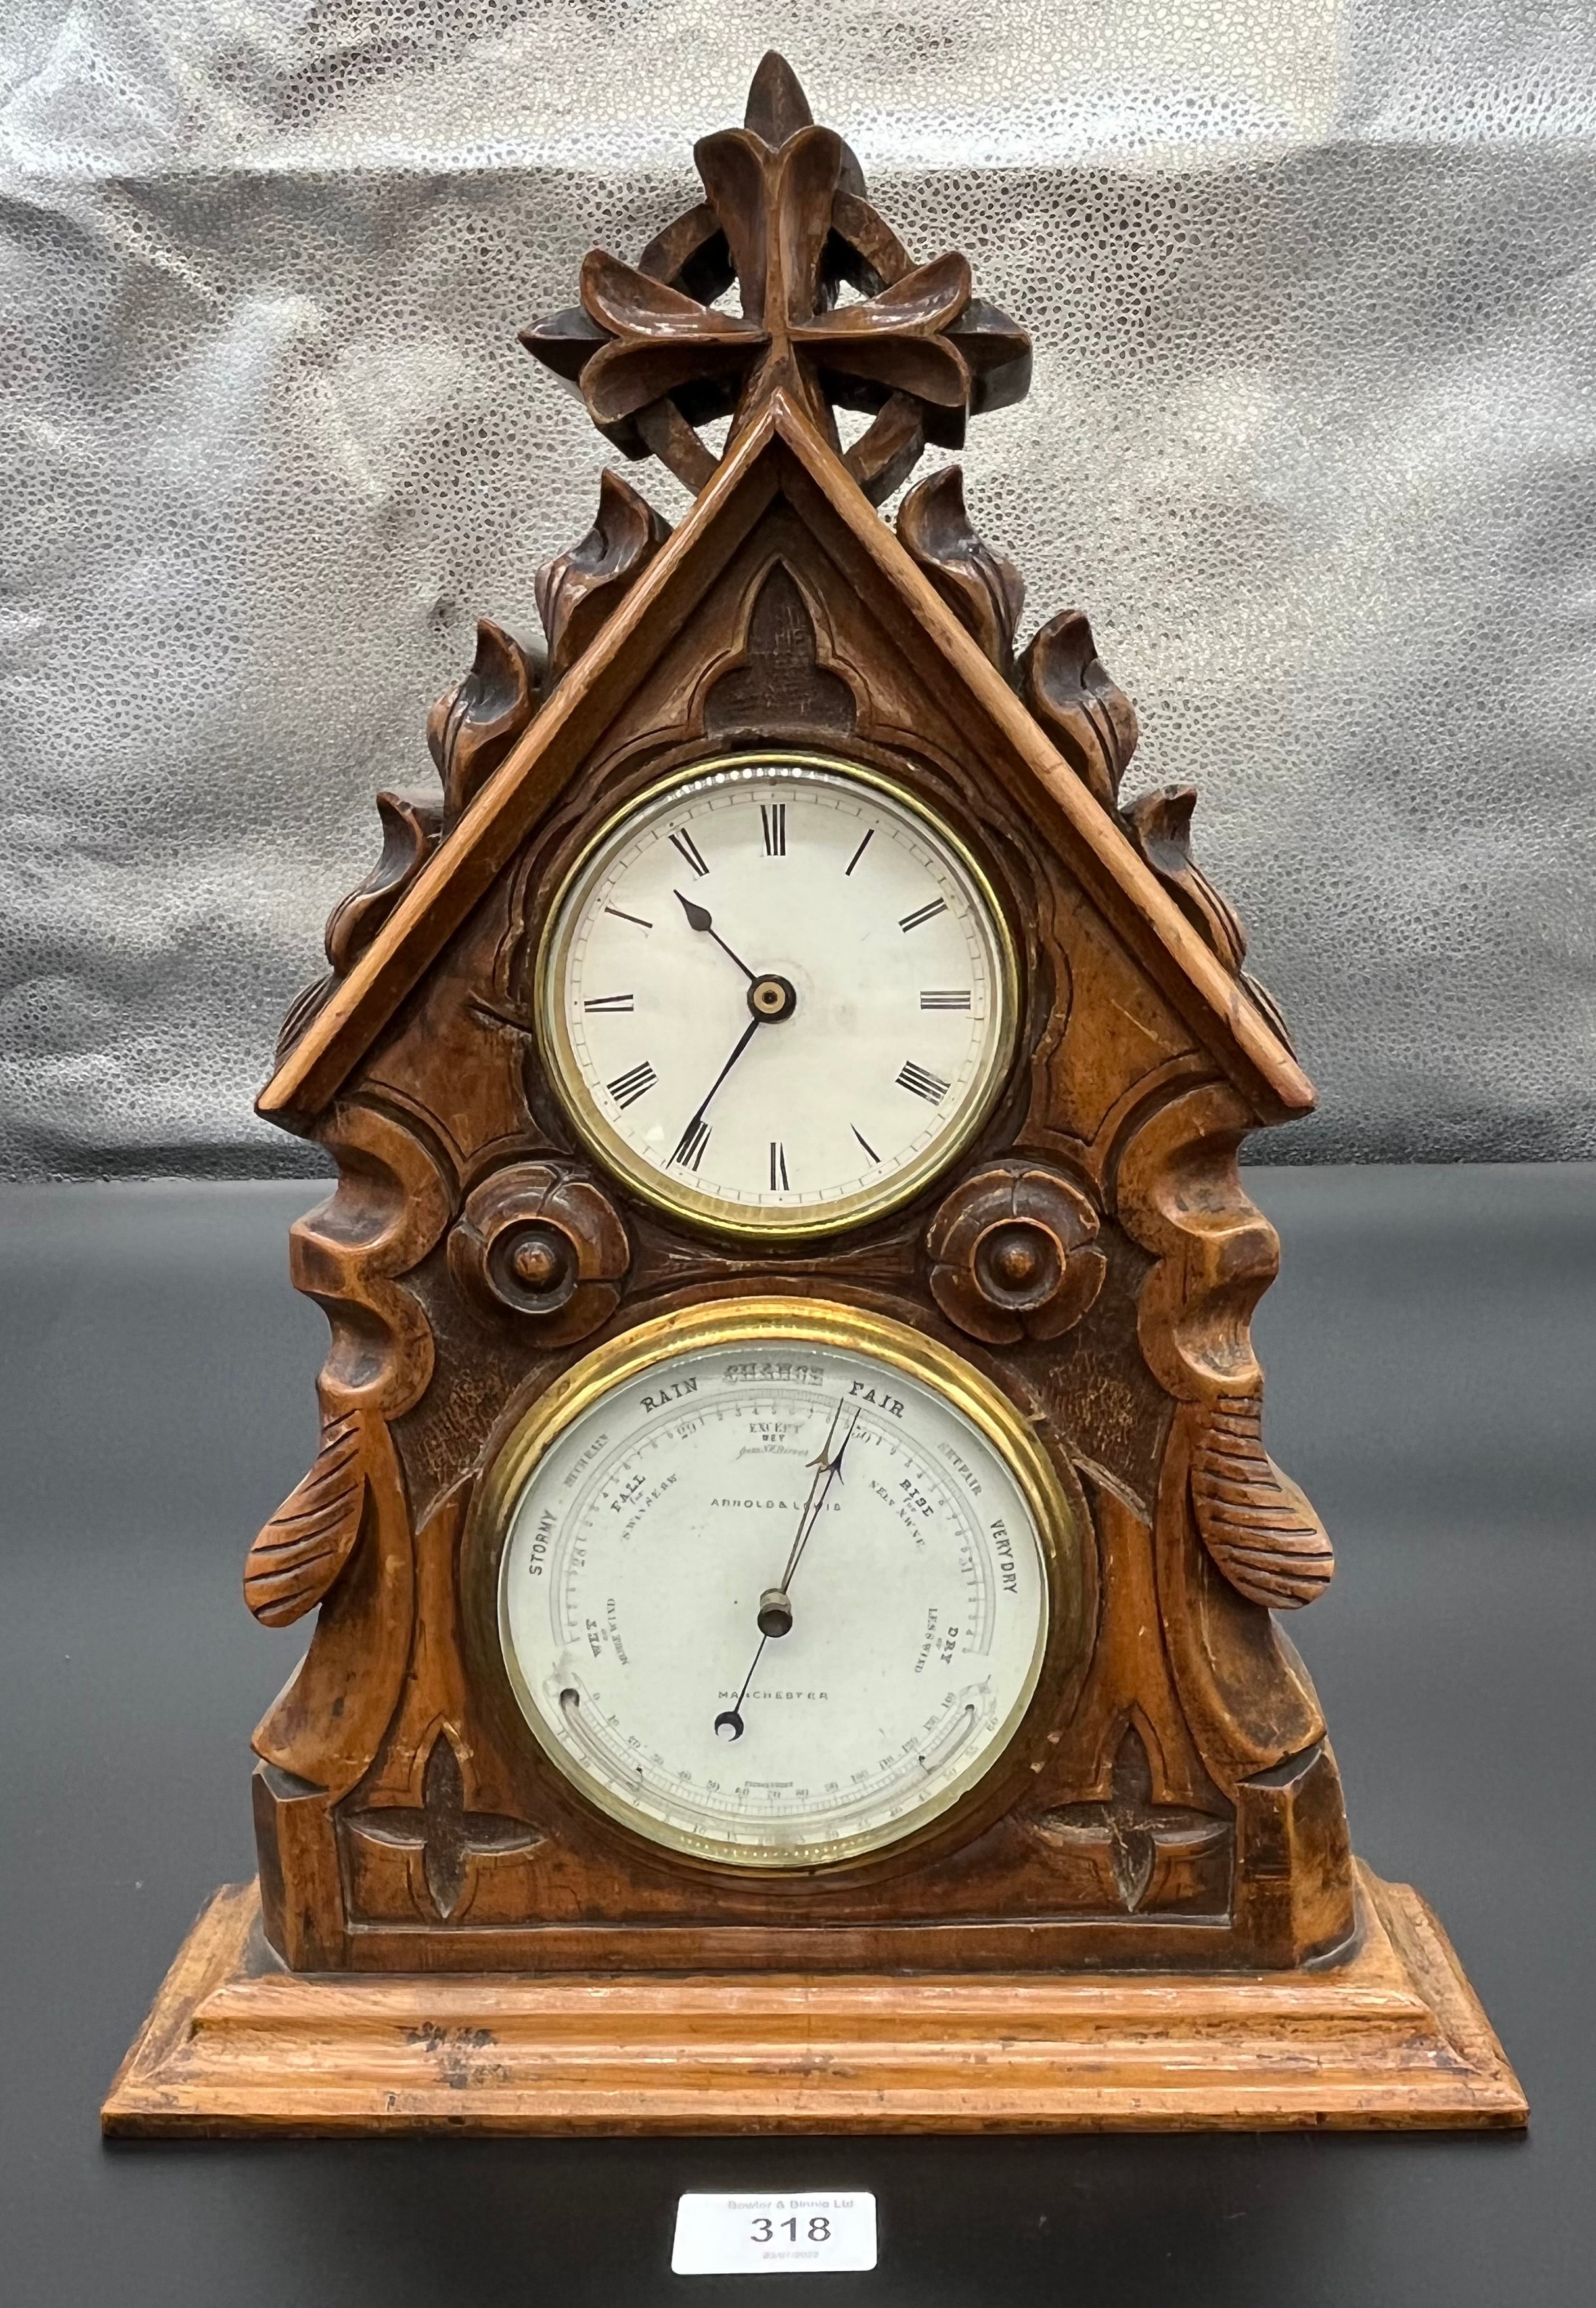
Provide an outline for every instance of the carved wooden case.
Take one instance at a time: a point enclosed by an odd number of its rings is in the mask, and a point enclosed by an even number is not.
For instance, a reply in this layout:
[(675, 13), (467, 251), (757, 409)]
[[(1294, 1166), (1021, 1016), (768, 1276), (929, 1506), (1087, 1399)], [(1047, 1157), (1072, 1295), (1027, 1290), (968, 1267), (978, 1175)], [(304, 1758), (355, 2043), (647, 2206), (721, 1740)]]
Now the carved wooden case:
[[(330, 977), (296, 1003), (261, 1111), (329, 1150), (338, 1191), (292, 1231), (293, 1279), (329, 1315), (319, 1458), (250, 1551), (249, 1606), (273, 1625), (320, 1610), (306, 1659), (257, 1732), (256, 1813), (267, 1935), (294, 1968), (396, 1970), (1290, 1967), (1351, 1942), (1358, 1918), (1340, 1788), (1315, 1692), (1272, 1613), (1312, 1600), (1333, 1563), (1313, 1509), (1266, 1455), (1248, 1314), (1276, 1270), (1276, 1236), (1243, 1192), (1235, 1158), (1244, 1134), (1312, 1105), (1270, 998), (1246, 975), (1237, 919), (1190, 859), (1188, 788), (1117, 804), (1136, 724), (1074, 609), (1051, 619), (1016, 661), (1019, 575), (971, 531), (956, 467), (919, 483), (890, 526), (874, 508), (928, 442), (956, 446), (965, 417), (1025, 389), (1024, 334), (973, 297), (962, 257), (915, 268), (873, 208), (847, 146), (811, 123), (790, 74), (764, 66), (744, 127), (699, 146), (706, 199), (631, 266), (590, 257), (581, 309), (528, 334), (624, 452), (662, 455), (699, 493), (675, 531), (615, 472), (605, 475), (593, 532), (540, 573), (541, 653), (484, 622), (475, 665), (428, 725), (442, 795), (382, 795), (383, 860), (328, 926)], [(504, 1438), (548, 1383), (605, 1339), (706, 1299), (798, 1292), (877, 1311), (932, 1335), (992, 1379), (1032, 1425), (1088, 1533), (1086, 1662), (1045, 1676), (1008, 1762), (913, 1845), (776, 1882), (656, 1848), (586, 1805), (528, 1733), (505, 1685), (479, 1490)], [(884, 772), (931, 802), (985, 868), (1013, 931), (1023, 979), (1017, 1060), (979, 1138), (914, 1202), (854, 1233), (788, 1246), (732, 1244), (637, 1201), (586, 1154), (544, 1072), (533, 1024), (532, 961), (554, 891), (600, 824), (664, 776), (708, 756), (765, 747), (816, 751)], [(844, 452), (833, 407), (871, 420)], [(713, 301), (734, 273), (744, 292), (740, 322)], [(732, 418), (719, 461), (698, 428)]]

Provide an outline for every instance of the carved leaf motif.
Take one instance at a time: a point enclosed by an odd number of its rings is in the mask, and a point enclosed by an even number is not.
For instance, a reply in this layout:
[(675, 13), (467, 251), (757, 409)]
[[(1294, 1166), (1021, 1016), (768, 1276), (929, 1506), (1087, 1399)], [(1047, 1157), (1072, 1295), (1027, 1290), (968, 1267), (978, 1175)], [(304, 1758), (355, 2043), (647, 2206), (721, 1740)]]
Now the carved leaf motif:
[(1196, 866), (1190, 848), (1190, 825), (1198, 793), (1194, 786), (1160, 789), (1136, 797), (1123, 814), (1139, 853), (1224, 967), (1238, 974), (1247, 948), (1244, 931), (1236, 912)]
[(1024, 581), (1014, 564), (986, 546), (970, 522), (965, 506), (962, 471), (954, 465), (928, 477), (909, 493), (899, 510), (896, 525), (899, 539), (989, 659), (1007, 676), (1013, 662), (1014, 640), (1024, 598)]
[(246, 1563), (243, 1589), (249, 1609), (262, 1623), (274, 1627), (289, 1624), (324, 1599), (349, 1562), (360, 1534), (367, 1495), (361, 1414), (354, 1413), (324, 1423), (321, 1448), (313, 1468), (254, 1540)]
[(670, 533), (669, 524), (618, 475), (607, 469), (600, 477), (599, 509), (593, 528), (572, 548), (542, 565), (535, 581), (536, 600), (548, 646), (548, 685), (551, 689), (588, 647)]
[(1019, 671), (1021, 693), (1025, 703), (1068, 762), (1107, 810), (1115, 810), (1120, 779), (1134, 753), (1140, 730), (1133, 703), (1115, 684), (1097, 655), (1089, 622), (1082, 610), (1066, 609), (1039, 631), (1024, 654)]
[(326, 955), (336, 976), (345, 977), (419, 873), (436, 843), (442, 826), (442, 810), (436, 796), (379, 791), (376, 799), (384, 846), (377, 865), (369, 876), (335, 907), (327, 922), (324, 941)]
[(478, 622), (476, 655), (470, 671), (436, 701), (427, 717), (427, 741), (444, 785), (444, 823), (452, 827), (533, 719), (539, 702), (539, 671), (534, 658), (510, 633), (489, 619)]
[(1262, 1396), (1223, 1396), (1209, 1409), (1192, 1462), (1191, 1486), (1197, 1527), (1211, 1557), (1231, 1585), (1248, 1599), (1276, 1609), (1300, 1607), (1316, 1598), (1334, 1573), (1332, 1543), (1307, 1498), (1268, 1457), (1262, 1443)]

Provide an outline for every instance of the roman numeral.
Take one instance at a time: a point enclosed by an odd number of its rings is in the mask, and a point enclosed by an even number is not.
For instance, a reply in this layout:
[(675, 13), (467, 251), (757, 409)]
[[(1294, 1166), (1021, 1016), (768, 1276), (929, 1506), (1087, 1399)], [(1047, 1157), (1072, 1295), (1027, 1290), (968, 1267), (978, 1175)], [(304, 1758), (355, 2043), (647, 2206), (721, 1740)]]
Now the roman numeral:
[(845, 870), (845, 876), (850, 876), (873, 837), (875, 828), (867, 831), (852, 856)]
[(650, 921), (611, 906), (606, 906), (605, 911), (617, 918), (623, 919), (651, 931), (653, 925)]
[(780, 1141), (771, 1141), (770, 1146), (770, 1185), (772, 1191), (789, 1189), (789, 1180), (784, 1147)]
[(906, 1063), (896, 1078), (898, 1085), (933, 1104), (939, 1103), (948, 1091), (950, 1084), (911, 1061)]
[(620, 1107), (625, 1107), (634, 1102), (654, 1085), (658, 1078), (651, 1064), (645, 1061), (640, 1063), (607, 1085), (608, 1093)]
[(685, 862), (696, 875), (702, 877), (707, 875), (710, 869), (702, 856), (691, 834), (684, 829), (671, 832), (669, 838)]
[(670, 1158), (671, 1162), (696, 1171), (711, 1132), (710, 1125), (698, 1115), (689, 1123)]
[(947, 911), (946, 901), (939, 898), (910, 915), (901, 918), (899, 926), (902, 931), (907, 934), (938, 914)]
[(768, 857), (785, 857), (787, 851), (786, 805), (783, 802), (760, 805), (763, 830), (764, 854)]
[(586, 1013), (631, 1013), (634, 1008), (634, 995), (626, 993), (584, 1000), (582, 1007)]
[(921, 1011), (970, 1011), (971, 1007), (971, 993), (968, 990), (923, 990), (919, 999)]
[(872, 1162), (879, 1162), (880, 1157), (856, 1126), (851, 1126), (854, 1136)]

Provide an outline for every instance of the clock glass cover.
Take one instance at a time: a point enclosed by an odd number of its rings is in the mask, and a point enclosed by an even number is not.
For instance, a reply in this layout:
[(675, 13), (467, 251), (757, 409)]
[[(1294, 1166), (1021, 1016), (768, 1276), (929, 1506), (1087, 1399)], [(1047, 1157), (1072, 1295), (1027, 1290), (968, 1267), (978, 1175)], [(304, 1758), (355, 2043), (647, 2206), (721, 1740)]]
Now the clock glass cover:
[(792, 1236), (824, 1231), (874, 1215), (913, 1195), (979, 1129), (1001, 1086), (1013, 1043), (1016, 965), (1001, 912), (977, 864), (950, 831), (891, 784), (846, 763), (765, 754), (699, 765), (633, 804), (579, 863), (553, 908), (539, 965), (539, 1028), (548, 1065), (588, 1144), (638, 1192), (683, 1215), (738, 1232)]
[(505, 1446), (489, 1509), (503, 1537), (497, 1579), (498, 1634), (514, 1699), (541, 1745), (593, 1804), (655, 1842), (747, 1868), (814, 1867), (880, 1848), (913, 1834), (953, 1805), (1010, 1747), (1036, 1689), (1051, 1623), (1073, 1623), (1078, 1598), (1073, 1522), (1044, 1454), (1007, 1399), (949, 1350), (883, 1318), (801, 1300), (754, 1300), (661, 1317), (596, 1350), (544, 1396)]

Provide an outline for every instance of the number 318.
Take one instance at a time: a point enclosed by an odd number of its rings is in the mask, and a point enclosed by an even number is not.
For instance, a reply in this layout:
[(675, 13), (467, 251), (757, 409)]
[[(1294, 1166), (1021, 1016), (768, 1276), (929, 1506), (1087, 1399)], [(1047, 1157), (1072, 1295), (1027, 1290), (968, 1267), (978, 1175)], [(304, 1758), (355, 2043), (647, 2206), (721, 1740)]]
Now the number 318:
[[(799, 2238), (799, 2221), (797, 2215), (774, 2224), (769, 2217), (760, 2216), (752, 2222), (752, 2240), (758, 2244), (773, 2242), (778, 2233), (784, 2235), (795, 2243)], [(808, 2219), (805, 2234), (807, 2241), (816, 2243), (827, 2242), (830, 2236), (829, 2218), (816, 2214)]]

